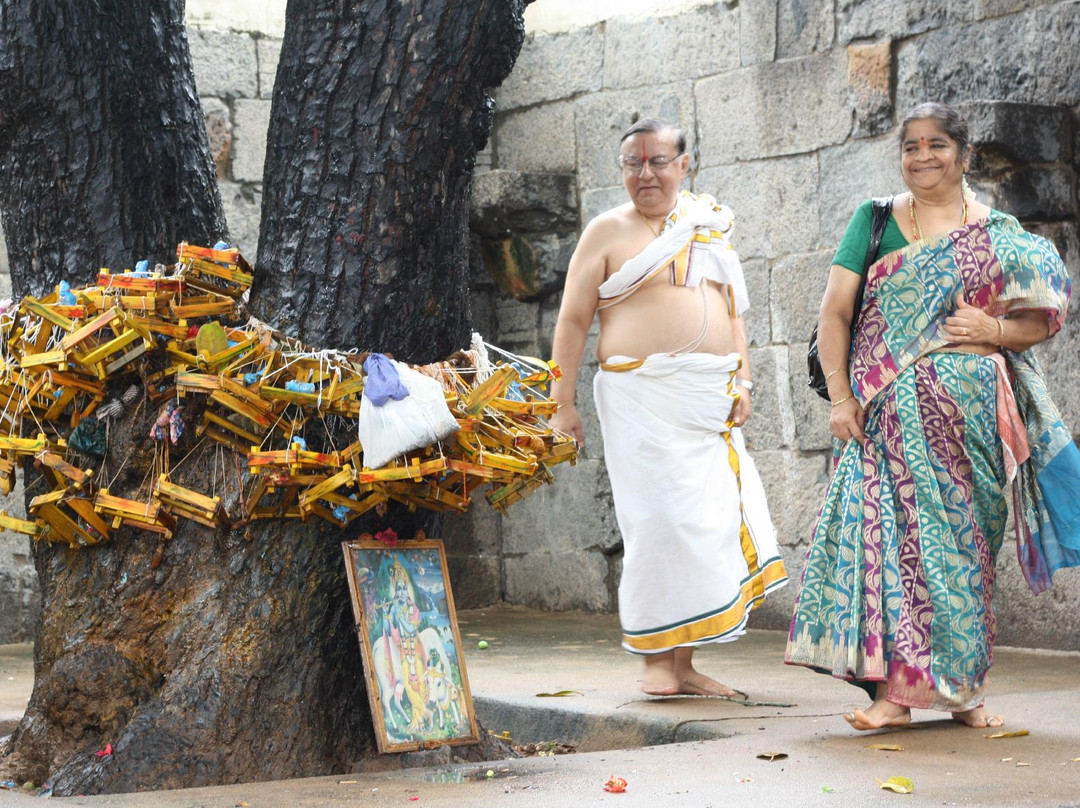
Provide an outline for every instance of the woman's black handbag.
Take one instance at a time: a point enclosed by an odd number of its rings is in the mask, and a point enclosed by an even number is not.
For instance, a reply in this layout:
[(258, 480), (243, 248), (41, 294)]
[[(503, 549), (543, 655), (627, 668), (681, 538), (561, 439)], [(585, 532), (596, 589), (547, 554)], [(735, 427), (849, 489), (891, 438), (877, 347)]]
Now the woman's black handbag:
[[(886, 225), (891, 212), (893, 197), (887, 198), (874, 198), (872, 205), (872, 221), (871, 232), (863, 269), (862, 279), (855, 299), (852, 322), (853, 333), (861, 309), (867, 270), (875, 261)], [(808, 387), (823, 398), (829, 400), (828, 387), (818, 354), (817, 333), (816, 324), (809, 338), (807, 361), (808, 365)]]

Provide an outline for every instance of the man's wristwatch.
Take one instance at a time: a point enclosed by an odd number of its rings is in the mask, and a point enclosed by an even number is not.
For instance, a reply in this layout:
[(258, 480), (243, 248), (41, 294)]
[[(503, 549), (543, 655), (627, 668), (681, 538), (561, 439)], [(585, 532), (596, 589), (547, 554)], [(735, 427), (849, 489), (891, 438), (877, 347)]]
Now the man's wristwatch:
[(737, 377), (735, 379), (735, 384), (744, 387), (748, 391), (753, 391), (754, 383), (750, 380)]

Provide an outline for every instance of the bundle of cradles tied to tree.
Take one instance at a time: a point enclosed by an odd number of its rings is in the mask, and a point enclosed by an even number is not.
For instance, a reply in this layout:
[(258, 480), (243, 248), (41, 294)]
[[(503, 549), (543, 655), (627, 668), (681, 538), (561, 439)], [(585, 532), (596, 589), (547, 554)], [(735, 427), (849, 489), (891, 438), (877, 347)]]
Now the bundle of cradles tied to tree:
[[(241, 321), (242, 300), (254, 276), (236, 249), (178, 245), (176, 266), (112, 273), (102, 269), (94, 286), (72, 290), (64, 282), (46, 299), (27, 298), (0, 313), (0, 491), (11, 492), (19, 460), (32, 457), (49, 490), (31, 499), (27, 521), (0, 512), (0, 527), (77, 547), (101, 543), (124, 524), (172, 538), (180, 516), (211, 527), (240, 528), (257, 519), (318, 517), (341, 527), (393, 499), (414, 508), (461, 512), (480, 490), (495, 509), (504, 509), (552, 478), (548, 468), (563, 461), (576, 462), (576, 443), (545, 425), (557, 405), (543, 393), (558, 369), (548, 363), (507, 355), (506, 361), (492, 362), (482, 339), (443, 362), (411, 368), (380, 355), (313, 350), (254, 321), (235, 329), (221, 324)], [(157, 441), (153, 466), (143, 487), (129, 498), (110, 493), (103, 468), (110, 419), (144, 404), (159, 412), (148, 436)], [(170, 480), (170, 450), (192, 426), (197, 434), (232, 449), (240, 494), (228, 509), (214, 491), (195, 491)]]

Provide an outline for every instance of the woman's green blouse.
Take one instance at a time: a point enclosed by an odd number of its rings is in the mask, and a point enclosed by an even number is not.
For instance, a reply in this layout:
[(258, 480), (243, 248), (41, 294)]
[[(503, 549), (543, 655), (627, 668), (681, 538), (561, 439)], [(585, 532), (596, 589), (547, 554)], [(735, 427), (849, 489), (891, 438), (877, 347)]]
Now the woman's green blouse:
[[(847, 227), (835, 254), (832, 263), (846, 268), (861, 275), (863, 271), (872, 222), (872, 200), (866, 200), (858, 206)], [(901, 231), (892, 214), (887, 223), (876, 259), (891, 252), (905, 247), (909, 243)]]

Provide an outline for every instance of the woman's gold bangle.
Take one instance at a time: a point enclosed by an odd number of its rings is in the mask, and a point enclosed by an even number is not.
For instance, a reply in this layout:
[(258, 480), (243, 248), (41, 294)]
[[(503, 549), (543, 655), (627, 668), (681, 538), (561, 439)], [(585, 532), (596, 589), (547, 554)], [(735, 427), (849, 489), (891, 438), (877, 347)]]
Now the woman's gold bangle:
[(997, 319), (997, 323), (999, 330), (999, 347), (1003, 347), (1005, 338), (1003, 323), (1001, 319)]
[(825, 382), (827, 383), (830, 378), (834, 375), (840, 372), (841, 368), (837, 368), (830, 372), (825, 375)]
[(849, 400), (851, 400), (855, 397), (853, 395), (849, 395), (837, 401), (831, 403), (831, 407), (835, 407)]

